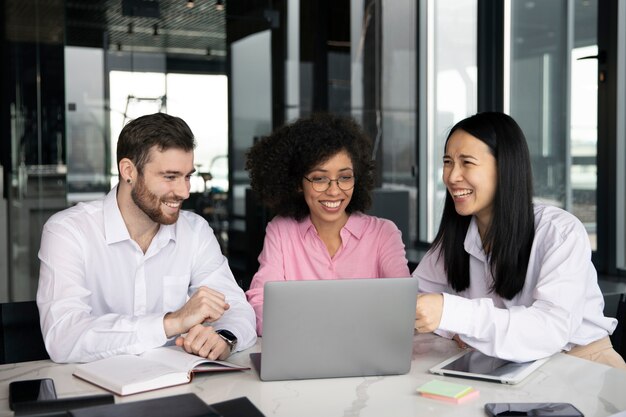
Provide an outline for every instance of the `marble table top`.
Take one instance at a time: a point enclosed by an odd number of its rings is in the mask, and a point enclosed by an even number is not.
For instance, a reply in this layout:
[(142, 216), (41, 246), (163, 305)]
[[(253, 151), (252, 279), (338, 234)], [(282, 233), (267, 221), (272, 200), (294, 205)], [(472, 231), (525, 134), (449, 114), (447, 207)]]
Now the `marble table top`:
[[(626, 372), (564, 354), (558, 354), (519, 384), (509, 385), (428, 374), (428, 368), (461, 351), (454, 342), (432, 334), (415, 335), (411, 371), (404, 375), (265, 382), (260, 380), (254, 368), (240, 372), (197, 375), (190, 384), (124, 397), (115, 397), (117, 403), (193, 392), (209, 404), (239, 397), (246, 396), (267, 416), (311, 417), (452, 416), (485, 416), (483, 405), (489, 402), (571, 402), (587, 417), (604, 417), (626, 410)], [(14, 380), (50, 377), (54, 379), (59, 398), (104, 392), (99, 388), (72, 376), (74, 364), (56, 364), (48, 360), (0, 365), (0, 417), (13, 415), (8, 406), (8, 384)], [(437, 379), (469, 385), (480, 391), (480, 396), (466, 403), (457, 405), (421, 397), (416, 392), (416, 388), (432, 379)], [(230, 357), (229, 362), (251, 366), (249, 353), (261, 351), (262, 339), (253, 347)]]

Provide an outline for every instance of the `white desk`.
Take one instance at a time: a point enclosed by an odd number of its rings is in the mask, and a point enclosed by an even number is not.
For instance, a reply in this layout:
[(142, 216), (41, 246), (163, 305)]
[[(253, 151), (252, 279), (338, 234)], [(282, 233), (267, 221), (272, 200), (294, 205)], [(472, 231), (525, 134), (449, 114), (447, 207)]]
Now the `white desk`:
[[(266, 416), (306, 417), (357, 416), (363, 417), (444, 416), (484, 416), (483, 405), (488, 402), (571, 402), (588, 417), (604, 417), (626, 409), (626, 372), (559, 353), (525, 380), (514, 386), (464, 379), (437, 376), (427, 373), (428, 368), (459, 351), (454, 342), (430, 334), (415, 336), (411, 372), (405, 375), (381, 377), (366, 377), (270, 382), (262, 382), (254, 369), (242, 372), (199, 375), (191, 384), (123, 397), (116, 397), (116, 403), (193, 392), (209, 404), (246, 395)], [(102, 392), (99, 388), (72, 376), (74, 365), (59, 365), (47, 360), (0, 366), (0, 417), (14, 415), (8, 408), (8, 385), (11, 380), (49, 377), (54, 379), (59, 397), (77, 396)], [(415, 391), (418, 386), (432, 379), (439, 379), (471, 385), (480, 390), (480, 397), (465, 404), (455, 405), (421, 397)], [(249, 353), (260, 351), (261, 340), (253, 348), (232, 356), (230, 360), (235, 363), (250, 365)]]

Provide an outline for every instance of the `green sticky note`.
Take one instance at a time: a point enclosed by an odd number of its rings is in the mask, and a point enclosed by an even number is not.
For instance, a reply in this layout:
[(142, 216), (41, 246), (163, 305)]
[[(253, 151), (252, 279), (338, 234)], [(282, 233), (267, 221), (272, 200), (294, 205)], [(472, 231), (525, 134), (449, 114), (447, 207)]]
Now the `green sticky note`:
[(465, 395), (471, 391), (472, 387), (470, 386), (453, 383), (446, 382), (438, 380), (432, 380), (417, 388), (417, 392), (431, 394), (453, 398), (459, 398)]

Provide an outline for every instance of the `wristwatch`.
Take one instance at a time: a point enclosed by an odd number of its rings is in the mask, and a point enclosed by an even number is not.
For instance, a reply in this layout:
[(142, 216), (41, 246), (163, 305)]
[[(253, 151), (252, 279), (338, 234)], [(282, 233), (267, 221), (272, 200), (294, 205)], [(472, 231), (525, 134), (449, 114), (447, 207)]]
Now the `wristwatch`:
[(220, 330), (216, 330), (216, 332), (226, 343), (229, 347), (231, 352), (233, 352), (234, 351), (238, 341), (236, 336), (231, 332), (228, 330), (222, 329), (218, 329)]

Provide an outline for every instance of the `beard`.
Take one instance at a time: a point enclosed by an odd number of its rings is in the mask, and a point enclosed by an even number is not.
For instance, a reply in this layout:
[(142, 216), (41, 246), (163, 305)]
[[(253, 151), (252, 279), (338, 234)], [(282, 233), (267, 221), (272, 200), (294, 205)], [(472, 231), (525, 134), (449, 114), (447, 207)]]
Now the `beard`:
[[(149, 190), (146, 185), (142, 175), (140, 175), (136, 184), (131, 191), (131, 197), (133, 201), (137, 206), (142, 211), (153, 221), (158, 224), (169, 225), (173, 224), (178, 220), (180, 209), (171, 215), (166, 214), (161, 210), (161, 205), (164, 200)], [(174, 196), (168, 201), (181, 201), (184, 199)]]

